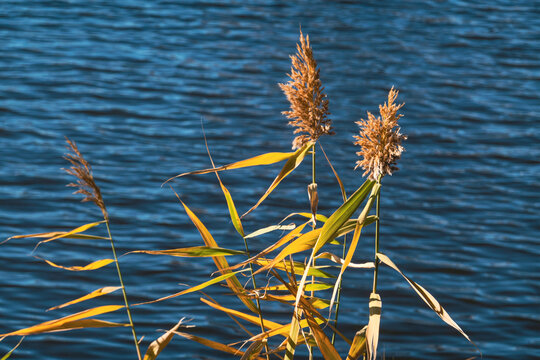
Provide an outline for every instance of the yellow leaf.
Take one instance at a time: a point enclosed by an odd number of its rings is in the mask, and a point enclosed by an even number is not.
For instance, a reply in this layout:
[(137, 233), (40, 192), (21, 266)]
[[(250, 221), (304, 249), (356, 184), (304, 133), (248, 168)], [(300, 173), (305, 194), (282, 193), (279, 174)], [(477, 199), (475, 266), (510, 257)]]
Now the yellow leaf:
[[(89, 327), (101, 327), (96, 325), (106, 325), (108, 326), (115, 323), (99, 322), (98, 320), (92, 319), (85, 322), (79, 322), (79, 320), (98, 315), (115, 311), (125, 307), (124, 306), (118, 305), (107, 305), (90, 309), (55, 320), (48, 321), (37, 325), (5, 334), (1, 334), (0, 337), (19, 335), (21, 336), (38, 334), (56, 331), (71, 330), (71, 329)], [(117, 324), (113, 326), (125, 326), (125, 324)]]
[(351, 346), (346, 360), (358, 360), (360, 356), (364, 353), (365, 353), (366, 343), (366, 332), (367, 326), (363, 326), (365, 327), (363, 328), (356, 333)]
[(314, 143), (310, 141), (301, 148), (296, 151), (288, 160), (280, 172), (266, 191), (256, 204), (245, 213), (241, 216), (244, 217), (252, 211), (256, 209), (285, 177), (291, 173), (294, 169), (300, 165), (308, 151), (311, 149)]
[(201, 290), (211, 285), (229, 278), (240, 272), (246, 271), (249, 269), (244, 269), (246, 270), (242, 270), (235, 272), (230, 272), (215, 278), (193, 287), (187, 289), (177, 293), (151, 301), (136, 304), (133, 306), (136, 306), (154, 303), (162, 301), (189, 293)]
[[(247, 314), (241, 312), (233, 309), (226, 308), (216, 303), (214, 303), (203, 298), (200, 298), (201, 301), (214, 308), (221, 311), (252, 323), (258, 325), (260, 324), (260, 320), (258, 316), (254, 316)], [(269, 329), (273, 329), (277, 328), (282, 327), (282, 325), (265, 319), (264, 321), (264, 327)]]
[[(238, 356), (244, 354), (244, 352), (227, 345), (207, 339), (190, 334), (182, 332), (175, 331), (174, 333), (178, 335), (188, 339), (194, 341), (211, 348), (217, 350)], [(258, 357), (257, 356), (256, 360), (265, 360), (265, 359)]]
[(155, 360), (162, 350), (166, 347), (173, 337), (175, 333), (174, 333), (180, 326), (185, 318), (182, 318), (176, 325), (150, 344), (146, 352), (143, 360)]
[(396, 271), (401, 274), (413, 289), (428, 306), (446, 323), (455, 329), (476, 347), (476, 346), (469, 337), (460, 327), (450, 316), (446, 311), (432, 295), (424, 288), (412, 280), (408, 277), (385, 255), (381, 253), (377, 253), (376, 255), (379, 260)]
[(90, 239), (109, 239), (102, 237), (89, 235), (79, 234), (89, 229), (104, 223), (104, 221), (100, 221), (83, 225), (72, 230), (67, 232), (52, 232), (32, 234), (23, 235), (19, 235), (13, 236), (7, 239), (2, 243), (6, 242), (12, 239), (23, 238), (33, 238), (31, 237), (40, 238), (48, 237), (48, 240), (43, 240), (38, 243), (35, 248), (37, 248), (40, 244), (45, 243), (56, 240), (62, 238), (67, 238)]
[[(218, 247), (216, 242), (208, 230), (195, 214), (191, 211), (185, 203), (180, 199), (179, 195), (175, 192), (177, 197), (183, 206), (186, 212), (198, 230), (207, 247)], [(244, 295), (244, 289), (236, 277), (237, 276), (233, 276), (226, 279), (228, 286), (251, 311), (257, 314), (259, 313), (258, 309), (252, 301)], [(224, 256), (212, 256), (213, 259), (218, 269), (223, 273), (230, 273), (229, 265)]]
[[(21, 344), (25, 337), (23, 336), (19, 341), (8, 353), (3, 356), (0, 360), (7, 360), (12, 354), (19, 346)], [(0, 341), (2, 340), (1, 338)]]
[(313, 334), (318, 347), (322, 354), (325, 360), (341, 360), (339, 354), (326, 335), (319, 326), (313, 317), (309, 312), (304, 312), (309, 326)]
[(166, 255), (180, 257), (209, 257), (220, 256), (241, 255), (245, 255), (246, 253), (242, 251), (235, 250), (216, 247), (196, 246), (197, 247), (180, 248), (176, 249), (160, 250), (140, 250), (132, 251), (126, 254), (141, 253), (149, 254), (154, 255)]
[(266, 343), (266, 339), (262, 340), (258, 340), (252, 343), (245, 352), (240, 360), (250, 360), (254, 359), (259, 355), (263, 348), (265, 343)]
[(91, 263), (85, 266), (78, 266), (66, 267), (59, 265), (56, 264), (48, 260), (44, 259), (41, 260), (43, 260), (48, 264), (51, 266), (71, 271), (86, 271), (95, 270), (103, 267), (113, 262), (115, 261), (112, 259), (102, 259)]
[(67, 306), (87, 300), (108, 294), (120, 289), (122, 288), (120, 287), (102, 287), (104, 288), (97, 289), (86, 295), (76, 299), (54, 307), (48, 309), (47, 311), (53, 310), (66, 307)]
[(204, 174), (219, 171), (229, 170), (247, 167), (255, 166), (268, 165), (287, 160), (294, 156), (296, 152), (283, 153), (279, 152), (274, 152), (270, 153), (267, 153), (226, 165), (215, 168), (211, 168), (189, 172), (183, 173), (175, 176), (167, 180), (165, 183), (177, 178), (189, 175), (193, 175)]

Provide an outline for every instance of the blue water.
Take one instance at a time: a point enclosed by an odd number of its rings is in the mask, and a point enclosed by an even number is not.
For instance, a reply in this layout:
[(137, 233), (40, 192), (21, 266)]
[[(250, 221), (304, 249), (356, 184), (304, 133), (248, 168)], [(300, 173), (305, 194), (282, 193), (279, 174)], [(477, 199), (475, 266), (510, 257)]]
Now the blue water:
[[(141, 249), (162, 249), (202, 245), (201, 239), (169, 188), (160, 186), (164, 179), (185, 171), (209, 166), (199, 122), (203, 119), (214, 160), (220, 165), (269, 151), (289, 151), (293, 134), (280, 112), (289, 106), (276, 83), (285, 81), (300, 26), (310, 37), (329, 99), (336, 135), (321, 139), (350, 193), (362, 183), (361, 171), (353, 171), (356, 148), (351, 144), (357, 121), (384, 101), (389, 88), (396, 85), (405, 104), (402, 128), (409, 136), (399, 172), (383, 181), (381, 212), (381, 248), (405, 273), (432, 292), (481, 349), (485, 359), (540, 358), (539, 273), (540, 151), (538, 129), (540, 105), (540, 3), (536, 1), (370, 1), (362, 2), (196, 1), (4, 1), (0, 3), (0, 236), (68, 229), (100, 219), (100, 211), (91, 204), (81, 204), (65, 185), (72, 180), (63, 172), (64, 135), (75, 140), (92, 165), (111, 215), (111, 226), (120, 253)], [(44, 310), (103, 286), (118, 285), (113, 266), (92, 272), (73, 273), (52, 268), (30, 255), (36, 241), (22, 238), (0, 246), (0, 334), (100, 305), (122, 302), (119, 293), (49, 313)], [(464, 359), (478, 355), (470, 344), (429, 310), (398, 274), (384, 267), (378, 279), (383, 308), (379, 353), (387, 359)], [(135, 359), (130, 331), (126, 329), (86, 330), (27, 337), (13, 359)], [(120, 259), (131, 301), (143, 301), (180, 291), (179, 283), (194, 284), (204, 281), (215, 269), (212, 261), (131, 254)], [(229, 318), (201, 303), (196, 293), (132, 310), (144, 350), (149, 342), (184, 316), (192, 319), (193, 333), (226, 343), (246, 338)], [(225, 201), (213, 175), (207, 175), (175, 181), (174, 187), (206, 224), (221, 246), (240, 249), (244, 246), (227, 217)], [(305, 188), (311, 176), (308, 162), (295, 171), (244, 224), (247, 232), (274, 223), (290, 212), (309, 210)], [(352, 270), (346, 272), (340, 327), (349, 338), (367, 322), (367, 302), (371, 285), (371, 272)], [(241, 212), (250, 208), (279, 170), (279, 166), (241, 170), (222, 175)], [(68, 240), (42, 246), (36, 254), (64, 265), (81, 265), (111, 255), (108, 242)], [(232, 358), (176, 336), (160, 359), (199, 359)], [(340, 203), (339, 190), (322, 157), (318, 156), (320, 211), (328, 216)], [(372, 231), (365, 232), (354, 259), (359, 262), (372, 259)], [(225, 306), (243, 308), (218, 285), (209, 291)], [(274, 321), (288, 321), (289, 310), (266, 305)], [(276, 239), (271, 235), (252, 241), (253, 250), (261, 249)], [(6, 338), (0, 345), (0, 356), (16, 343), (17, 338)], [(123, 312), (102, 317), (114, 321), (125, 321)], [(337, 348), (344, 357), (347, 349), (342, 341)]]

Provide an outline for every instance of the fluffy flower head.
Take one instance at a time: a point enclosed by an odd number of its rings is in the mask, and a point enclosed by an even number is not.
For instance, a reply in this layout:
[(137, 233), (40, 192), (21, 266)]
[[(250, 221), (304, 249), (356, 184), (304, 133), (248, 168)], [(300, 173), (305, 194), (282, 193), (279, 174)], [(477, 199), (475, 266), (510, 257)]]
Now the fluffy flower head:
[(361, 159), (357, 161), (356, 168), (361, 166), (364, 171), (363, 176), (368, 175), (370, 180), (378, 180), (379, 178), (398, 170), (396, 164), (405, 148), (400, 144), (408, 137), (402, 133), (397, 121), (403, 116), (397, 112), (402, 108), (404, 104), (394, 104), (399, 92), (392, 87), (388, 95), (388, 102), (379, 106), (380, 117), (376, 117), (368, 111), (368, 119), (356, 122), (360, 127), (360, 134), (353, 137), (357, 140), (353, 144), (358, 145), (362, 148), (357, 154)]
[(290, 120), (288, 124), (292, 126), (296, 127), (294, 134), (300, 134), (293, 141), (292, 149), (297, 149), (301, 147), (309, 141), (315, 141), (322, 135), (326, 134), (333, 135), (331, 124), (331, 120), (327, 117), (330, 114), (328, 110), (328, 103), (319, 75), (319, 70), (312, 51), (309, 40), (309, 36), (304, 37), (300, 31), (300, 41), (297, 45), (297, 54), (290, 56), (292, 61), (291, 72), (288, 76), (290, 77), (290, 81), (284, 84), (278, 84), (290, 103), (290, 111), (284, 111), (283, 113)]

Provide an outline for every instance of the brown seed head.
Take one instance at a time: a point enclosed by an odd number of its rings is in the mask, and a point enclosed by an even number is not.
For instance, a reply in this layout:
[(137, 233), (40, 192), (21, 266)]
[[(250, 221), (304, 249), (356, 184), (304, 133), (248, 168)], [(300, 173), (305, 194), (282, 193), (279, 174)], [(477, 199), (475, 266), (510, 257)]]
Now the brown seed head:
[(74, 142), (66, 138), (68, 145), (67, 149), (72, 151), (72, 153), (68, 153), (63, 157), (73, 165), (68, 169), (63, 169), (69, 174), (77, 178), (77, 182), (68, 184), (67, 186), (79, 188), (73, 193), (76, 194), (80, 194), (84, 195), (83, 202), (91, 201), (95, 203), (101, 210), (105, 219), (108, 220), (108, 214), (99, 188), (94, 181), (90, 164), (85, 160)]
[(360, 127), (360, 134), (353, 137), (357, 140), (353, 144), (361, 146), (361, 150), (355, 154), (362, 158), (356, 162), (356, 168), (361, 167), (365, 171), (363, 175), (369, 174), (369, 179), (373, 180), (377, 180), (381, 177), (398, 170), (396, 163), (404, 150), (400, 143), (408, 137), (400, 132), (401, 128), (398, 124), (398, 120), (403, 116), (397, 112), (405, 105), (403, 104), (397, 105), (394, 103), (399, 93), (392, 87), (388, 95), (388, 102), (379, 106), (380, 117), (376, 117), (368, 111), (368, 120), (363, 120), (356, 122)]
[(288, 124), (297, 128), (293, 134), (304, 133), (296, 137), (293, 141), (292, 149), (298, 149), (311, 140), (315, 141), (323, 134), (333, 135), (331, 121), (327, 116), (330, 115), (328, 108), (328, 101), (324, 93), (317, 66), (309, 41), (309, 36), (304, 37), (300, 31), (300, 42), (297, 46), (297, 54), (290, 56), (292, 61), (291, 72), (288, 76), (292, 79), (284, 84), (278, 84), (290, 103), (290, 111), (281, 112), (290, 120)]

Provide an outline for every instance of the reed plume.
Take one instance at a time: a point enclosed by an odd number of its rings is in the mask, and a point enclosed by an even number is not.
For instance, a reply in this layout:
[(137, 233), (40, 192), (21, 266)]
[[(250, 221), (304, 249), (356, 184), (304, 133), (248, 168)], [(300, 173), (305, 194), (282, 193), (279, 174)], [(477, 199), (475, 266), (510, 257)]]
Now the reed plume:
[(69, 183), (67, 186), (79, 188), (73, 194), (82, 194), (84, 197), (82, 201), (85, 202), (92, 201), (99, 207), (103, 214), (105, 220), (108, 220), (108, 214), (99, 188), (96, 184), (94, 180), (91, 166), (84, 158), (80, 152), (75, 142), (67, 138), (66, 139), (68, 145), (67, 149), (73, 152), (65, 154), (64, 159), (70, 162), (72, 166), (67, 169), (63, 169), (69, 174), (73, 176), (78, 180), (74, 183)]
[(405, 148), (400, 144), (407, 139), (406, 135), (402, 134), (398, 121), (403, 115), (397, 113), (405, 104), (394, 104), (399, 92), (392, 87), (392, 88), (389, 92), (387, 103), (379, 106), (380, 117), (375, 117), (372, 113), (368, 112), (368, 120), (361, 119), (361, 121), (356, 122), (360, 127), (360, 134), (353, 137), (357, 140), (353, 144), (361, 146), (361, 150), (355, 154), (362, 158), (356, 162), (356, 168), (361, 166), (364, 171), (363, 176), (369, 174), (369, 179), (374, 180), (378, 180), (379, 178), (398, 170), (396, 164)]
[(294, 130), (294, 134), (304, 133), (294, 139), (292, 145), (293, 150), (300, 148), (310, 140), (315, 141), (324, 134), (333, 135), (331, 121), (328, 117), (330, 114), (328, 107), (329, 102), (326, 98), (319, 75), (320, 71), (314, 58), (308, 35), (305, 38), (300, 30), (300, 41), (297, 45), (297, 55), (290, 55), (292, 62), (291, 73), (287, 75), (290, 77), (290, 81), (284, 84), (280, 83), (279, 85), (290, 103), (290, 111), (281, 112), (290, 120), (288, 124), (298, 128)]

